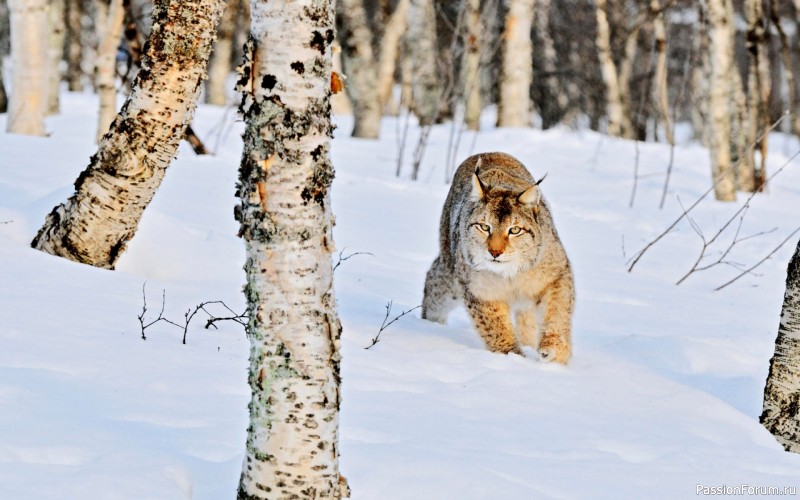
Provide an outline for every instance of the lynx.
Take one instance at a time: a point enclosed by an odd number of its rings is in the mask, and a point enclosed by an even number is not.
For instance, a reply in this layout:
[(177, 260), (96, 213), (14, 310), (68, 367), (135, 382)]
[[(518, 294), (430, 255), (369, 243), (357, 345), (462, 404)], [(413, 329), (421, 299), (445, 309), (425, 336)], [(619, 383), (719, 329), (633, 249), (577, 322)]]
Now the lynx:
[(574, 305), (574, 286), (571, 266), (555, 229), (550, 211), (540, 192), (539, 184), (518, 160), (504, 153), (485, 153), (469, 157), (459, 166), (444, 205), (440, 223), (440, 253), (427, 273), (421, 317), (444, 324), (449, 313), (461, 300), (490, 351), (522, 354), (520, 344), (537, 349), (542, 360), (566, 364), (571, 355), (571, 321)]

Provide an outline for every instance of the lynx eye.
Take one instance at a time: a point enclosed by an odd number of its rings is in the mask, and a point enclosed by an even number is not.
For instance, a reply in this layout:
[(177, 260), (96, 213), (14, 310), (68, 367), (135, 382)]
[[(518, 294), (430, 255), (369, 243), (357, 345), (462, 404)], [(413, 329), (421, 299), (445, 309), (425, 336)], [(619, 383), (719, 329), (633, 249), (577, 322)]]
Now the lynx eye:
[(476, 224), (481, 231), (488, 233), (490, 232), (491, 228), (489, 225), (482, 223), (478, 223)]
[(523, 230), (518, 226), (513, 226), (509, 228), (508, 233), (511, 235), (516, 235), (520, 234)]

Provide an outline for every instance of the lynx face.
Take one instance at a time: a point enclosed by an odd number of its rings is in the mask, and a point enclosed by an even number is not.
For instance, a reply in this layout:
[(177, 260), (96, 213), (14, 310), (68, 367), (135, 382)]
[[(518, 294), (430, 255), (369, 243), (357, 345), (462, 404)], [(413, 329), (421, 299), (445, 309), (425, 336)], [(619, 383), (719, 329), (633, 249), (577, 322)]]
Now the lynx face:
[(538, 186), (534, 185), (521, 192), (516, 192), (484, 185), (476, 174), (473, 179), (471, 198), (474, 204), (465, 224), (466, 259), (474, 269), (489, 271), (509, 278), (533, 266), (537, 262), (541, 247), (541, 230), (536, 217), (540, 198)]

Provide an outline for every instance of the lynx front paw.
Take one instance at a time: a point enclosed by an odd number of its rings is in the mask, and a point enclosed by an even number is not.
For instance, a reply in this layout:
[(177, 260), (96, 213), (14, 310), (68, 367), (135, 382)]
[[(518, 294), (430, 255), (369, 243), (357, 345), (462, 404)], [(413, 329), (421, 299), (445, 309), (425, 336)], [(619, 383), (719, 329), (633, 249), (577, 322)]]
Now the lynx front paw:
[(538, 350), (542, 361), (547, 362), (554, 362), (562, 364), (566, 364), (570, 357), (571, 353), (571, 346), (560, 336), (553, 334), (545, 334), (542, 339)]

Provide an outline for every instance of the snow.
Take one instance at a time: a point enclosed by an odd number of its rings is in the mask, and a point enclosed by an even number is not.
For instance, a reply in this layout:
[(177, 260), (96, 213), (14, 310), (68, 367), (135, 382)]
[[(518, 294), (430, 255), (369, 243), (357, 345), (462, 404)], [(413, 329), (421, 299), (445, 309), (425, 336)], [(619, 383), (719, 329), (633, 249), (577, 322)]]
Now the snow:
[[(658, 208), (670, 148), (664, 145), (616, 140), (583, 130), (495, 129), (487, 112), (482, 133), (460, 135), (457, 162), (473, 152), (500, 150), (518, 156), (537, 177), (548, 173), (542, 187), (575, 270), (577, 289), (573, 360), (567, 368), (540, 363), (529, 349), (525, 358), (486, 352), (462, 308), (454, 312), (447, 327), (425, 322), (415, 310), (384, 330), (376, 346), (365, 350), (379, 330), (387, 302), (393, 301), (392, 317), (421, 303), (425, 271), (437, 253), (438, 219), (446, 192), (451, 124), (433, 129), (418, 181), (408, 180), (418, 129), (409, 127), (401, 178), (394, 175), (405, 119), (384, 118), (381, 141), (352, 139), (350, 117), (340, 117), (332, 154), (338, 174), (332, 190), (336, 246), (345, 258), (336, 271), (336, 291), (344, 329), (340, 464), (357, 499), (683, 498), (696, 495), (697, 486), (798, 486), (800, 457), (785, 452), (758, 422), (764, 384), (777, 330), (787, 264), (796, 236), (755, 271), (719, 292), (713, 290), (740, 272), (720, 265), (675, 284), (697, 257), (702, 241), (685, 221), (645, 255), (631, 274), (626, 261), (681, 214), (680, 200), (687, 207), (710, 186), (708, 153), (687, 138), (675, 149), (675, 167), (665, 208)], [(36, 252), (27, 246), (49, 210), (72, 193), (71, 185), (94, 151), (95, 98), (89, 94), (64, 94), (62, 115), (48, 119), (49, 138), (0, 135), (0, 278), (0, 499), (220, 499), (234, 496), (243, 456), (249, 395), (246, 377), (248, 342), (241, 327), (228, 321), (209, 331), (195, 318), (184, 346), (180, 329), (161, 323), (150, 327), (143, 341), (138, 320), (147, 291), (147, 319), (156, 319), (165, 290), (165, 316), (181, 323), (185, 311), (206, 300), (220, 300), (241, 312), (244, 250), (232, 215), (242, 126), (228, 109), (201, 106), (193, 127), (217, 155), (197, 158), (184, 144), (116, 271), (99, 270)], [(771, 182), (768, 193), (754, 197), (740, 230), (743, 236), (777, 228), (774, 232), (736, 244), (730, 259), (747, 267), (759, 261), (799, 225), (800, 160), (793, 160)], [(691, 214), (708, 239), (747, 198), (741, 193), (737, 205), (704, 200)], [(774, 133), (767, 170), (774, 173), (800, 149), (796, 140)], [(736, 223), (711, 250), (715, 258), (730, 243)], [(639, 179), (633, 208), (629, 208), (637, 146)]]

